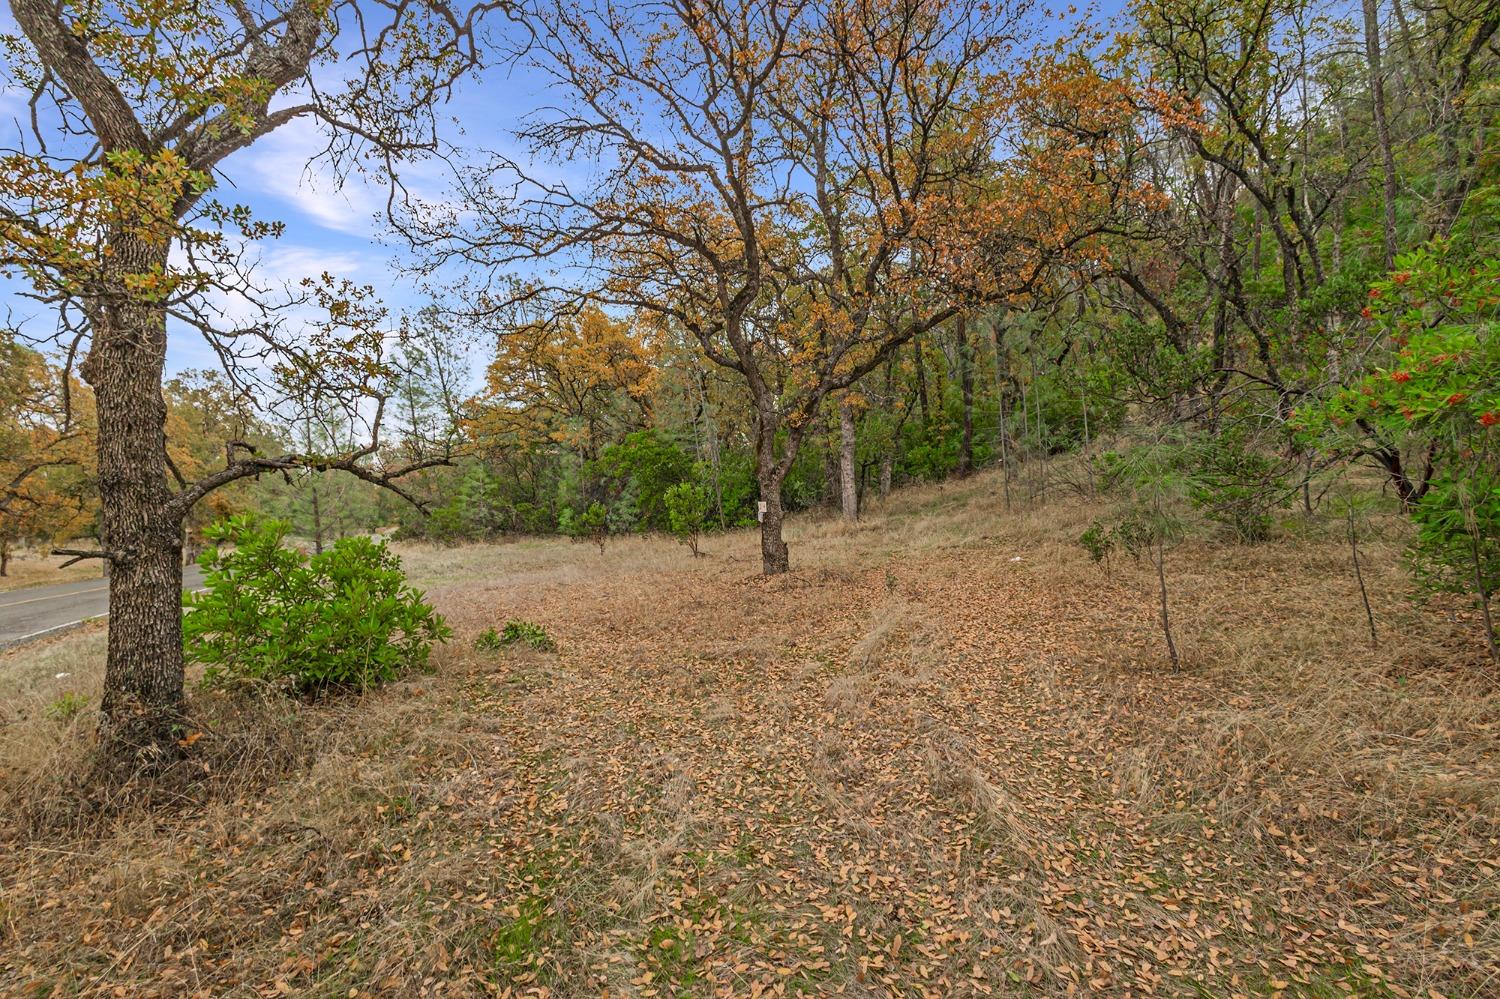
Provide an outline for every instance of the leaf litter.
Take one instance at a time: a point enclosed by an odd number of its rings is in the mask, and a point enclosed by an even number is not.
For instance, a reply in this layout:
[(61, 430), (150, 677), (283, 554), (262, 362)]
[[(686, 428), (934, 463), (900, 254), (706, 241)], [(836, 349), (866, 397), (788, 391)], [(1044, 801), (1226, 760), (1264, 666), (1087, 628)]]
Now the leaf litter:
[[(559, 545), (515, 555), (496, 547), (484, 587), (452, 583), (433, 592), (460, 632), (434, 677), (368, 696), (328, 723), (331, 743), (300, 772), (237, 800), (177, 814), (139, 816), (105, 831), (7, 838), (0, 980), (29, 995), (983, 996), (988, 995), (1485, 995), (1496, 983), (1496, 833), (1493, 800), (1464, 787), (1494, 788), (1493, 728), (1447, 733), (1442, 755), (1376, 752), (1381, 732), (1360, 731), (1363, 747), (1330, 746), (1322, 770), (1258, 740), (1318, 705), (1318, 688), (1269, 691), (1244, 674), (1206, 669), (1167, 673), (1131, 583), (1077, 570), (1033, 574), (1052, 552), (1029, 549), (1018, 567), (1007, 542), (851, 558), (863, 540), (833, 533), (812, 539), (808, 568), (763, 581), (747, 559), (680, 560), (645, 541), (613, 557)], [(559, 651), (474, 655), (463, 637), (513, 615), (541, 624)], [(1372, 771), (1407, 768), (1412, 799), (1397, 813)], [(1257, 583), (1244, 584), (1237, 613), (1279, 620), (1277, 609), (1254, 604)]]

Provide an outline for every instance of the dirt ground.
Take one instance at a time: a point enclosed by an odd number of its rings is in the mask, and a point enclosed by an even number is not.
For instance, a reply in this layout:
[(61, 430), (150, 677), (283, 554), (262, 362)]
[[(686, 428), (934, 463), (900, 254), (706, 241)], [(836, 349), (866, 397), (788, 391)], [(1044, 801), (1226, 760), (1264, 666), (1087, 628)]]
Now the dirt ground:
[[(0, 994), (235, 997), (239, 995), (824, 996), (1139, 995), (1492, 996), (1500, 992), (1500, 695), (1464, 609), (1412, 604), (1395, 523), (1371, 525), (1362, 553), (1380, 636), (1372, 648), (1341, 525), (1289, 518), (1276, 542), (1249, 548), (1190, 542), (1167, 554), (1171, 606), (1184, 669), (1169, 670), (1158, 625), (1154, 572), (1125, 560), (1095, 566), (1074, 540), (1101, 505), (1075, 498), (1006, 513), (993, 474), (962, 483), (903, 492), (853, 526), (806, 517), (791, 524), (793, 574), (761, 579), (751, 532), (708, 538), (701, 560), (667, 539), (629, 539), (598, 550), (555, 540), (403, 551), (408, 567), (456, 628), (432, 675), (325, 704), (232, 704), (198, 693), (204, 728), (192, 747), (212, 776), (178, 803), (79, 802), (75, 776), (87, 752), (89, 711), (58, 707), (66, 694), (96, 703), (102, 640), (97, 630), (0, 656)], [(558, 642), (556, 653), (475, 650), (475, 636), (512, 618), (538, 622)]]

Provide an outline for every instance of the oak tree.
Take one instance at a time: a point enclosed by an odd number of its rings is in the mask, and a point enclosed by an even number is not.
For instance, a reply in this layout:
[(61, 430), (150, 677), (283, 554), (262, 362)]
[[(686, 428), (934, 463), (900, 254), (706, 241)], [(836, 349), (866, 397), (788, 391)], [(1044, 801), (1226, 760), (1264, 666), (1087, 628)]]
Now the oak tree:
[[(493, 307), (547, 302), (561, 312), (593, 305), (637, 311), (688, 331), (706, 358), (744, 380), (754, 410), (753, 446), (763, 511), (761, 548), (764, 573), (786, 572), (790, 563), (782, 532), (782, 485), (826, 398), (849, 388), (903, 344), (955, 317), (967, 304), (1001, 297), (1000, 285), (969, 251), (983, 242), (955, 237), (989, 219), (965, 194), (989, 172), (1007, 88), (999, 69), (1026, 23), (1030, 4), (924, 0), (672, 0), (666, 4), (525, 0), (507, 10), (529, 43), (515, 57), (548, 82), (560, 104), (522, 129), (531, 160), (491, 157), (460, 177), (462, 211), (427, 205), (410, 223), (411, 235), (440, 262), (463, 260), (494, 272), (521, 272), (516, 291), (494, 296)], [(600, 164), (582, 180), (561, 179), (548, 161)], [(881, 322), (877, 312), (893, 299), (908, 303), (900, 323)]]
[[(227, 482), (297, 467), (338, 468), (387, 485), (404, 469), (380, 465), (379, 421), (385, 396), (386, 319), (365, 292), (326, 276), (281, 294), (260, 284), (250, 267), (249, 243), (277, 235), (281, 227), (214, 198), (217, 174), (229, 168), (232, 155), (296, 121), (314, 122), (328, 139), (326, 155), (337, 175), (364, 163), (393, 182), (403, 161), (436, 145), (435, 107), (476, 59), (476, 25), (487, 4), (466, 11), (444, 0), (121, 0), (101, 4), (76, 0), (11, 0), (21, 36), (7, 41), (13, 77), (31, 90), (31, 129), (0, 157), (0, 268), (27, 281), (35, 298), (56, 310), (56, 339), (92, 388), (97, 406), (97, 464), (102, 546), (90, 555), (110, 562), (109, 641), (103, 705), (103, 732), (155, 759), (174, 750), (172, 731), (182, 705), (181, 552), (184, 519), (196, 503)], [(357, 447), (336, 455), (261, 454), (236, 441), (227, 446), (219, 466), (192, 480), (172, 472), (162, 387), (169, 324), (203, 335), (238, 385), (258, 382), (261, 399), (335, 395), (365, 430)]]

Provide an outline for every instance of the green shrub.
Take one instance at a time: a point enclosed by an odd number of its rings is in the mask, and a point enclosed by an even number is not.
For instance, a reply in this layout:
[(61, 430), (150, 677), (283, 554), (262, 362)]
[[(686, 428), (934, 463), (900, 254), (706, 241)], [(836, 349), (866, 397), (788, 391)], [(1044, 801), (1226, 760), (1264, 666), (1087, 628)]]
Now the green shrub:
[(1175, 508), (1182, 495), (1210, 521), (1223, 526), (1240, 542), (1253, 543), (1268, 540), (1274, 520), (1271, 511), (1286, 504), (1292, 490), (1286, 478), (1284, 461), (1260, 447), (1251, 431), (1233, 430), (1214, 436), (1190, 434), (1177, 427), (1154, 438), (1116, 450), (1101, 451), (1090, 460), (1101, 491), (1125, 496), (1138, 505), (1147, 496), (1157, 497), (1150, 506)]
[(594, 502), (582, 511), (565, 507), (560, 514), (558, 523), (559, 531), (577, 541), (594, 541), (603, 554), (609, 531), (609, 512), (602, 503)]
[(714, 497), (723, 516), (722, 527), (737, 527), (754, 526), (757, 522), (757, 502), (761, 493), (756, 473), (756, 462), (754, 454), (738, 451), (725, 451), (721, 455), (716, 477), (713, 470), (706, 468), (701, 476), (705, 482), (716, 483), (717, 492)]
[(693, 463), (691, 455), (659, 431), (649, 429), (628, 433), (620, 442), (604, 448), (598, 459), (585, 469), (585, 475), (594, 481), (595, 488), (602, 493), (610, 515), (609, 526), (611, 532), (618, 534), (669, 529), (664, 495), (670, 487), (693, 477)]
[(1108, 526), (1096, 519), (1082, 534), (1079, 539), (1079, 543), (1088, 553), (1094, 562), (1104, 561), (1108, 556), (1113, 546), (1113, 540)]
[(310, 557), (284, 544), (289, 527), (285, 522), (235, 517), (204, 532), (214, 544), (198, 560), (205, 572), (205, 592), (185, 596), (184, 649), (189, 661), (204, 664), (207, 684), (267, 682), (301, 693), (318, 693), (330, 688), (364, 689), (392, 679), (405, 670), (426, 667), (433, 642), (445, 641), (451, 633), (443, 620), (406, 581), (396, 557), (381, 543), (362, 536), (340, 539), (326, 552)]
[(1239, 434), (1229, 434), (1202, 441), (1194, 450), (1196, 460), (1187, 475), (1189, 499), (1209, 520), (1228, 528), (1238, 541), (1249, 544), (1269, 540), (1273, 523), (1271, 509), (1284, 505), (1290, 490), (1282, 474), (1281, 462), (1275, 457), (1257, 450)]
[(1184, 526), (1180, 520), (1161, 509), (1140, 505), (1120, 515), (1112, 521), (1094, 520), (1077, 540), (1095, 562), (1105, 561), (1116, 548), (1124, 551), (1131, 559), (1138, 560), (1143, 556), (1154, 557), (1158, 550), (1176, 543), (1182, 539)]
[(70, 721), (78, 715), (87, 707), (89, 700), (87, 696), (69, 691), (60, 696), (47, 707), (47, 714), (54, 719), (63, 722)]
[(635, 479), (629, 479), (607, 509), (607, 529), (610, 534), (622, 535), (645, 529), (649, 522), (642, 516), (639, 500), (639, 488)]
[(1425, 591), (1468, 595), (1476, 601), (1492, 657), (1500, 664), (1492, 611), (1493, 596), (1500, 587), (1500, 473), (1478, 463), (1463, 474), (1434, 479), (1427, 493), (1411, 512), (1418, 531), (1409, 552), (1415, 577)]
[(902, 443), (898, 451), (896, 471), (899, 478), (925, 481), (939, 481), (948, 477), (957, 466), (962, 429), (955, 423), (948, 422), (940, 411), (931, 423), (921, 424), (910, 420), (902, 429)]
[[(1122, 314), (1111, 328), (1111, 335), (1101, 338), (1093, 347), (1100, 352), (1103, 367), (1092, 372), (1099, 396), (1090, 402), (1091, 431), (1108, 431), (1119, 425), (1124, 417), (1122, 401), (1154, 403), (1193, 391), (1212, 370), (1212, 354), (1204, 347), (1181, 349), (1173, 343), (1159, 322), (1142, 321)], [(1059, 421), (1052, 415), (1048, 425), (1054, 425)]]
[(1106, 492), (1117, 492), (1133, 498), (1141, 494), (1163, 492), (1176, 496), (1184, 479), (1191, 471), (1196, 459), (1194, 450), (1183, 434), (1173, 432), (1117, 450), (1101, 451), (1091, 461), (1101, 489)]
[(1396, 477), (1401, 500), (1418, 527), (1411, 554), (1416, 577), (1425, 590), (1461, 593), (1473, 597), (1480, 612), (1492, 658), (1500, 663), (1491, 606), (1500, 574), (1500, 460), (1500, 322), (1496, 321), (1494, 288), (1500, 283), (1500, 259), (1471, 259), (1462, 241), (1437, 240), (1397, 259), (1397, 271), (1370, 286), (1365, 313), (1389, 342), (1384, 363), (1322, 401), (1293, 413), (1292, 428), (1304, 442), (1331, 450), (1363, 455), (1397, 454), (1411, 450), (1425, 452), (1427, 469), (1419, 481), (1405, 474)]
[(507, 646), (523, 642), (534, 650), (547, 652), (556, 651), (556, 643), (541, 625), (513, 618), (507, 622), (499, 637), (500, 644)]
[(706, 490), (697, 484), (685, 482), (669, 488), (664, 495), (670, 532), (688, 546), (694, 556), (701, 556), (699, 541), (709, 515), (710, 499)]
[(474, 642), (474, 648), (483, 651), (498, 651), (503, 645), (500, 635), (492, 626), (478, 635)]
[(1156, 552), (1182, 540), (1185, 526), (1178, 518), (1158, 507), (1154, 508), (1142, 505), (1134, 509), (1121, 518), (1113, 530), (1115, 540), (1130, 558), (1138, 560), (1144, 555), (1150, 558)]
[(399, 523), (394, 540), (426, 540), (441, 544), (454, 544), (511, 533), (545, 534), (557, 531), (557, 506), (548, 500), (556, 486), (552, 480), (558, 472), (544, 456), (521, 455), (517, 466), (501, 474), (479, 459), (463, 459), (453, 468), (429, 470), (423, 477), (421, 491), (432, 500), (424, 512), (413, 507), (402, 507), (392, 513)]

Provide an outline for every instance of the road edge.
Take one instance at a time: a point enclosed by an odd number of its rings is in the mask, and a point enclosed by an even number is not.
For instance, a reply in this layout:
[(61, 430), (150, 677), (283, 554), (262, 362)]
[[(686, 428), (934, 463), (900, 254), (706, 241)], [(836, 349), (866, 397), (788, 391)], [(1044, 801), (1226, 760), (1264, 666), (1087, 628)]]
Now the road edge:
[(58, 636), (83, 627), (91, 623), (102, 620), (108, 617), (106, 613), (83, 618), (24, 635), (16, 638), (0, 642), (0, 652), (7, 652), (25, 645), (50, 637)]

